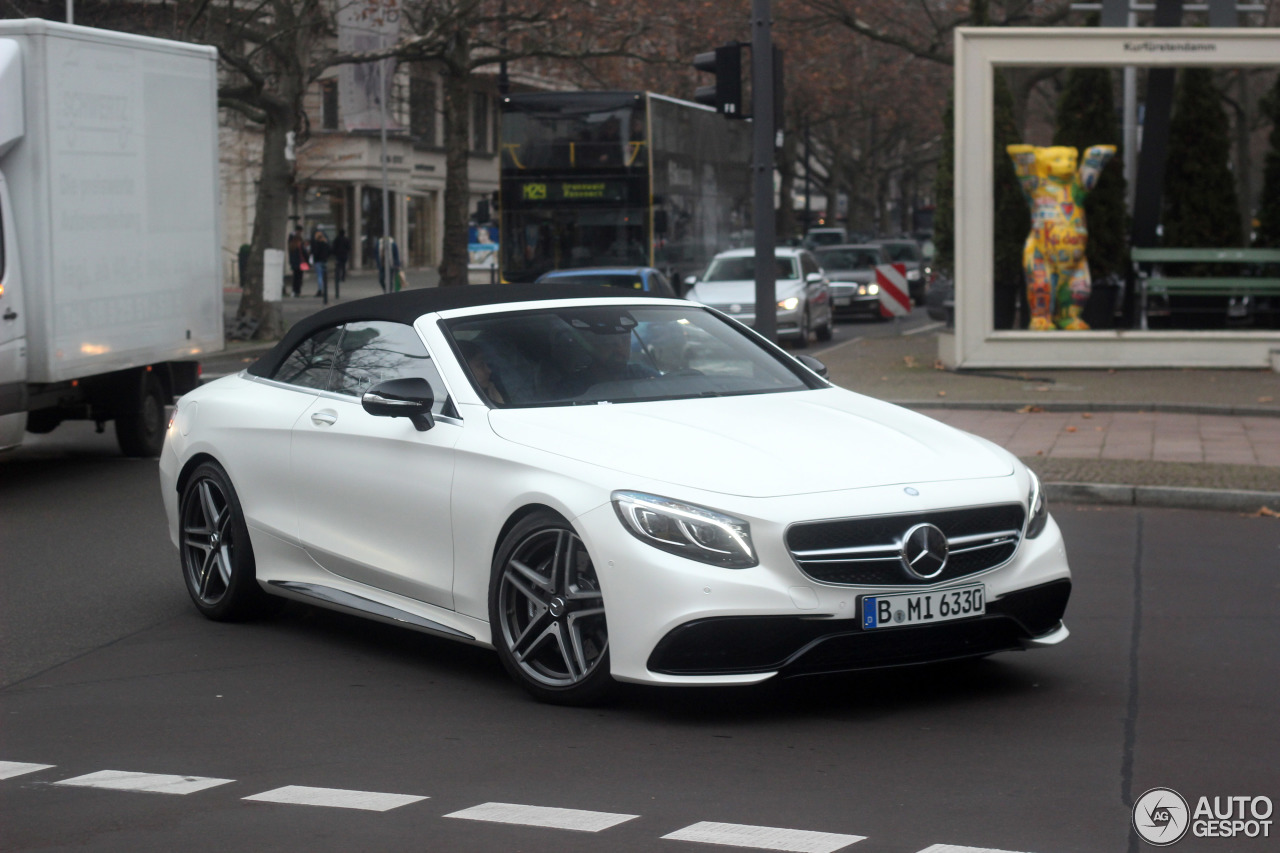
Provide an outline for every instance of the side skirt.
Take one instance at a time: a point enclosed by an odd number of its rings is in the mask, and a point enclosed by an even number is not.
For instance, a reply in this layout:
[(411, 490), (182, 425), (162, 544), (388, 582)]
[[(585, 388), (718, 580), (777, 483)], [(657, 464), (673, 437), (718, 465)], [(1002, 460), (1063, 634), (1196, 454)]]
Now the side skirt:
[(443, 636), (454, 639), (477, 642), (475, 637), (464, 632), (406, 611), (344, 591), (322, 585), (292, 581), (273, 581), (266, 582), (268, 586), (288, 597), (402, 626)]

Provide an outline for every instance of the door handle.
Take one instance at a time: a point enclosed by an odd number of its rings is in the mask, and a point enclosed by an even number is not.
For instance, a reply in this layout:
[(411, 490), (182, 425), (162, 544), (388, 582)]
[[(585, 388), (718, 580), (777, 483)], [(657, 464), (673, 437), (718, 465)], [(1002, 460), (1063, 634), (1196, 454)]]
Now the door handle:
[(338, 416), (331, 412), (322, 411), (313, 413), (311, 417), (312, 422), (318, 426), (325, 426), (335, 424)]
[(17, 312), (16, 312), (11, 308), (7, 308), (3, 316), (3, 320), (15, 320), (18, 316)]

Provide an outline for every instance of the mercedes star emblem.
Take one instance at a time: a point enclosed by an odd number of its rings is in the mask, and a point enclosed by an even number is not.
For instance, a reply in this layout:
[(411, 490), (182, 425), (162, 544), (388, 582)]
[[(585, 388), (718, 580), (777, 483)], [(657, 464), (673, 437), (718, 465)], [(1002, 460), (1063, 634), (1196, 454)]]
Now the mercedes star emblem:
[(900, 557), (905, 570), (912, 576), (924, 581), (938, 577), (944, 569), (949, 553), (949, 548), (946, 536), (941, 530), (932, 524), (922, 523), (911, 527), (902, 539)]

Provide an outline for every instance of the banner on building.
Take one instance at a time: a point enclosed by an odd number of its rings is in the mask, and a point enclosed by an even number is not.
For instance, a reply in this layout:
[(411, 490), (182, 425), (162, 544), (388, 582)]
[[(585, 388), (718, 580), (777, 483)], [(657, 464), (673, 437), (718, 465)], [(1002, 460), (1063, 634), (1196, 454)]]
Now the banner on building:
[[(381, 103), (384, 73), (389, 107), (396, 61), (389, 59), (373, 62), (342, 65), (339, 69), (339, 101), (344, 127), (348, 130), (378, 130), (382, 126)], [(337, 11), (338, 45), (340, 52), (364, 52), (377, 50), (395, 44), (399, 37), (402, 0), (340, 0)], [(389, 110), (386, 117), (388, 131), (402, 129)]]

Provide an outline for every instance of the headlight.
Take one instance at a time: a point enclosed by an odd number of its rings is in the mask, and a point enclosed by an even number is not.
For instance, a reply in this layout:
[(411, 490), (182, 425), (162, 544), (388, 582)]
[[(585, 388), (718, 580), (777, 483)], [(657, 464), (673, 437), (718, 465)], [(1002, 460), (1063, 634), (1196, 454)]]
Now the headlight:
[(877, 295), (880, 291), (880, 287), (876, 284), (870, 284), (867, 289), (867, 293), (871, 295)]
[(1049, 515), (1047, 503), (1040, 481), (1034, 472), (1028, 471), (1031, 478), (1031, 485), (1028, 502), (1029, 512), (1029, 517), (1026, 528), (1025, 539), (1035, 539), (1045, 528)]
[(616, 491), (610, 496), (616, 513), (628, 531), (642, 541), (656, 548), (698, 561), (728, 568), (746, 568), (759, 564), (751, 542), (749, 525), (746, 521), (699, 506), (682, 503), (666, 498), (638, 492)]
[(798, 307), (800, 301), (798, 297), (791, 297), (778, 302), (778, 308), (789, 311), (794, 310)]

